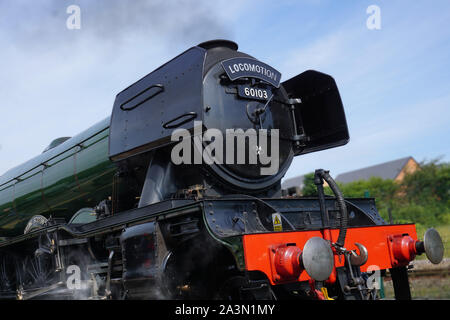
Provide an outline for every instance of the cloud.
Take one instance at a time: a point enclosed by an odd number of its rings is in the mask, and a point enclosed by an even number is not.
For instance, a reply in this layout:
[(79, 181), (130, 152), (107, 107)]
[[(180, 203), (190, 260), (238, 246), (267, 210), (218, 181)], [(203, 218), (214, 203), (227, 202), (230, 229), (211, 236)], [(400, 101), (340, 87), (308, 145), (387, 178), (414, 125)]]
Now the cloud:
[(415, 4), (406, 6), (402, 3), (380, 5), (382, 17), (382, 29), (378, 31), (368, 31), (363, 20), (358, 17), (346, 20), (339, 28), (330, 29), (317, 40), (293, 48), (287, 52), (280, 71), (287, 75), (286, 79), (306, 69), (315, 69), (332, 75), (338, 84), (346, 113), (350, 134), (350, 141), (346, 146), (296, 158), (288, 172), (286, 178), (310, 172), (319, 167), (331, 168), (333, 175), (370, 165), (406, 156), (416, 156), (417, 160), (428, 159), (443, 155), (448, 159), (448, 144), (441, 137), (450, 135), (449, 126), (450, 113), (449, 78), (442, 72), (449, 67), (448, 57), (450, 30), (443, 27), (450, 17), (449, 11), (441, 12), (442, 8), (431, 7)]
[(450, 114), (450, 95), (441, 97), (410, 105), (405, 105), (398, 107), (391, 105), (391, 112), (387, 113), (374, 114), (365, 121), (357, 123), (352, 126), (350, 142), (345, 146), (327, 150), (295, 158), (291, 167), (286, 174), (286, 178), (311, 172), (319, 168), (330, 169), (333, 176), (348, 171), (407, 156), (413, 156), (419, 161), (444, 156), (443, 161), (449, 161), (448, 144), (445, 139), (436, 140), (436, 136), (447, 137)]
[[(202, 41), (217, 38), (240, 39), (239, 44), (245, 51), (271, 64), (283, 73), (283, 80), (307, 69), (316, 69), (330, 74), (336, 79), (346, 111), (351, 140), (346, 146), (296, 158), (287, 175), (301, 174), (317, 167), (331, 168), (336, 173), (407, 155), (443, 153), (441, 137), (448, 135), (448, 91), (450, 80), (447, 74), (450, 29), (446, 27), (450, 14), (440, 3), (435, 6), (427, 6), (423, 3), (381, 3), (382, 30), (370, 32), (365, 26), (367, 4), (326, 6), (332, 1), (309, 0), (305, 6), (292, 1), (286, 6), (267, 1), (214, 1), (110, 0), (104, 1), (78, 0), (0, 1), (0, 59), (3, 63), (0, 75), (0, 109), (2, 120), (0, 128), (0, 173), (40, 153), (51, 140), (59, 136), (74, 135), (110, 114), (115, 94), (189, 47)], [(73, 3), (81, 7), (81, 30), (68, 30), (66, 8)]]
[[(1, 2), (0, 9), (2, 18), (1, 27), (8, 30), (14, 40), (13, 44), (23, 48), (30, 47), (44, 49), (55, 43), (62, 45), (82, 39), (87, 40), (93, 39), (104, 45), (108, 44), (118, 47), (129, 37), (146, 36), (150, 43), (154, 38), (171, 37), (167, 43), (187, 43), (195, 42), (219, 35), (230, 36), (230, 29), (224, 24), (219, 12), (211, 1), (201, 1), (195, 4), (186, 0), (174, 1), (152, 0), (136, 0), (132, 1), (114, 0), (102, 1), (80, 0), (47, 0), (31, 3), (28, 1), (21, 0), (13, 2)], [(70, 15), (66, 10), (70, 5), (76, 5), (80, 7), (81, 17), (81, 29), (75, 31), (67, 29), (66, 22)]]
[[(226, 6), (226, 1), (213, 2), (205, 0), (195, 2), (185, 1), (140, 0), (128, 1), (114, 0), (102, 1), (80, 0), (50, 0), (32, 1), (19, 0), (15, 1), (0, 1), (0, 59), (3, 63), (0, 75), (0, 111), (3, 122), (0, 128), (0, 173), (37, 155), (57, 136), (72, 136), (110, 115), (115, 95), (126, 87), (188, 48), (203, 41), (218, 38), (232, 38), (235, 30), (230, 27), (230, 20), (235, 18), (228, 12), (238, 4)], [(73, 3), (81, 8), (81, 30), (68, 30), (65, 22), (70, 15), (65, 10)]]

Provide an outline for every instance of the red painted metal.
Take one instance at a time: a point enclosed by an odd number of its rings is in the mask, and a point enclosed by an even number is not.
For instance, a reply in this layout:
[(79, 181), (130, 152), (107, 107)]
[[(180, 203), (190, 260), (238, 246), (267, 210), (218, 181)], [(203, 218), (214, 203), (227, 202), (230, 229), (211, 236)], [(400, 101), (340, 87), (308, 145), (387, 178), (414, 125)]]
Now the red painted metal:
[(271, 248), (271, 252), (274, 252), (271, 263), (274, 265), (274, 270), (275, 272), (274, 277), (278, 282), (290, 280), (294, 280), (298, 278), (302, 270), (300, 264), (300, 260), (301, 250), (296, 246), (292, 244), (285, 244), (278, 246), (274, 246)]
[[(305, 246), (306, 241), (312, 237), (323, 237), (323, 233), (319, 230), (313, 231), (300, 231), (280, 232), (257, 234), (249, 234), (243, 236), (243, 244), (246, 269), (250, 271), (257, 270), (265, 273), (272, 285), (288, 282), (299, 281), (309, 281), (311, 277), (302, 269), (297, 277), (295, 266), (292, 262), (294, 251), (298, 253), (298, 249), (288, 249), (293, 251), (283, 252), (283, 250), (279, 251), (278, 255), (284, 258), (283, 262), (279, 262), (275, 265), (277, 249), (284, 247), (290, 247), (286, 244), (294, 244), (300, 251)], [(366, 272), (368, 267), (375, 265), (381, 270), (391, 268), (398, 265), (399, 257), (406, 259), (414, 259), (413, 254), (409, 251), (405, 254), (406, 247), (411, 248), (411, 241), (403, 240), (405, 244), (392, 246), (390, 240), (392, 236), (401, 235), (402, 237), (406, 235), (410, 237), (413, 241), (417, 241), (416, 229), (414, 224), (406, 224), (402, 225), (387, 225), (363, 227), (348, 227), (345, 246), (349, 250), (356, 250), (355, 242), (360, 243), (366, 247), (368, 251), (368, 260), (361, 268), (361, 272)], [(335, 267), (339, 267), (344, 266), (345, 262), (343, 257), (338, 255), (333, 251), (335, 254)], [(329, 235), (331, 242), (335, 241), (338, 237), (339, 229), (331, 229)], [(327, 282), (332, 283), (336, 282), (335, 269)], [(283, 274), (293, 274), (292, 278), (287, 279)]]
[(414, 240), (411, 236), (402, 234), (398, 234), (389, 236), (389, 243), (391, 255), (392, 263), (393, 267), (405, 266), (412, 260), (414, 259), (417, 253), (416, 244), (417, 240)]

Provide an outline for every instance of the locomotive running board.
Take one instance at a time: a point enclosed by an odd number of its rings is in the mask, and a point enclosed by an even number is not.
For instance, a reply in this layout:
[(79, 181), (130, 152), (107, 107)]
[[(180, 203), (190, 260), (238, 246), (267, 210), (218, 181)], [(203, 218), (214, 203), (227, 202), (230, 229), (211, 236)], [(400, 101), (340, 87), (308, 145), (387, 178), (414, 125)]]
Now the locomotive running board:
[(20, 236), (9, 238), (0, 243), (0, 248), (29, 239), (34, 238), (44, 232), (53, 232), (57, 230), (61, 230), (66, 232), (75, 238), (79, 238), (111, 232), (117, 230), (121, 230), (124, 225), (132, 225), (156, 219), (157, 216), (169, 216), (190, 213), (190, 212), (201, 211), (201, 201), (187, 200), (168, 200), (164, 201), (140, 208), (124, 211), (112, 216), (89, 223), (79, 225), (57, 224), (40, 229)]
[[(179, 200), (168, 200), (143, 207), (122, 212), (90, 223), (77, 225), (57, 224), (44, 228), (0, 242), (0, 248), (29, 239), (34, 238), (44, 232), (64, 231), (75, 238), (82, 238), (121, 230), (125, 226), (130, 226), (154, 220), (158, 220), (194, 212), (204, 212), (205, 221), (218, 237), (226, 237), (246, 233), (274, 232), (273, 225), (264, 221), (266, 216), (270, 216), (276, 212), (281, 215), (284, 228), (290, 224), (289, 220), (296, 218), (302, 222), (295, 221), (295, 230), (315, 230), (323, 227), (321, 221), (317, 198), (279, 199), (260, 199), (243, 195), (237, 195), (232, 197), (222, 198), (214, 198), (198, 200), (183, 199)], [(353, 225), (361, 226), (380, 225), (385, 224), (376, 211), (374, 200), (370, 198), (345, 199), (350, 211), (355, 216), (349, 220), (349, 228)], [(330, 216), (330, 222), (336, 225), (338, 221), (334, 198), (326, 198), (326, 206)], [(228, 216), (231, 208), (238, 205), (240, 210), (236, 211), (234, 219), (248, 219), (243, 231), (237, 224), (232, 223)], [(257, 212), (258, 216), (247, 214), (252, 212)]]

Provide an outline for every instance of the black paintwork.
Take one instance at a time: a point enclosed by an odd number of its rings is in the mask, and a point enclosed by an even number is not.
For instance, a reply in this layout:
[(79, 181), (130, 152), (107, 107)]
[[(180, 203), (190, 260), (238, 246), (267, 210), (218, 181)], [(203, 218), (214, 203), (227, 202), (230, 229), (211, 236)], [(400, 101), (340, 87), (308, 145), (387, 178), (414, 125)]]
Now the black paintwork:
[[(279, 85), (280, 73), (276, 82), (249, 74), (240, 74), (237, 78), (225, 72), (226, 61), (256, 61), (253, 57), (238, 51), (236, 43), (220, 40), (203, 43), (186, 51), (119, 93), (115, 101), (110, 122), (109, 141), (109, 158), (119, 167), (113, 181), (114, 187), (131, 191), (125, 194), (113, 189), (109, 214), (96, 214), (97, 220), (86, 224), (62, 224), (55, 221), (37, 231), (0, 242), (1, 253), (7, 258), (12, 251), (19, 253), (15, 259), (23, 263), (43, 252), (45, 259), (54, 259), (56, 267), (49, 270), (63, 279), (65, 264), (78, 264), (80, 256), (96, 267), (96, 274), (102, 278), (103, 297), (149, 297), (148, 292), (158, 285), (155, 280), (170, 286), (169, 291), (189, 290), (192, 280), (196, 289), (207, 291), (192, 293), (191, 297), (211, 297), (211, 293), (220, 288), (221, 280), (235, 279), (236, 272), (246, 269), (241, 235), (256, 233), (273, 233), (272, 213), (281, 214), (283, 232), (338, 228), (342, 221), (335, 198), (324, 198), (322, 204), (327, 213), (327, 219), (322, 215), (317, 198), (280, 199), (281, 179), (289, 167), (294, 156), (346, 144), (349, 138), (343, 107), (334, 78), (315, 71), (307, 71)], [(217, 129), (223, 133), (228, 129), (267, 129), (270, 137), (276, 128), (280, 134), (279, 167), (273, 174), (261, 175), (262, 164), (188, 164), (176, 165), (170, 160), (173, 130), (181, 128), (196, 132), (193, 121), (202, 121), (204, 129)], [(349, 215), (348, 228), (384, 224), (376, 209), (374, 199), (345, 199)], [(239, 92), (239, 86), (262, 90), (271, 96), (267, 99), (251, 99)], [(265, 277), (251, 273), (252, 283), (269, 288)], [(240, 277), (236, 282), (248, 282), (240, 289), (251, 288), (249, 278)], [(38, 239), (45, 236), (48, 240), (43, 247)]]
[[(180, 200), (167, 200), (143, 207), (122, 212), (112, 216), (86, 224), (69, 226), (63, 225), (49, 227), (48, 230), (59, 228), (76, 237), (85, 237), (121, 229), (128, 224), (141, 223), (147, 220), (162, 219), (172, 216), (198, 212), (203, 212), (206, 221), (213, 233), (220, 237), (226, 237), (257, 232), (273, 232), (272, 219), (271, 214), (277, 212), (282, 213), (282, 222), (284, 231), (293, 231), (292, 224), (298, 230), (317, 230), (323, 228), (320, 210), (317, 200), (313, 198), (293, 199), (262, 199), (241, 195), (222, 198), (215, 198), (196, 201), (188, 199)], [(369, 226), (385, 224), (375, 208), (373, 199), (346, 199), (350, 217), (348, 226)], [(326, 204), (330, 217), (331, 228), (338, 228), (337, 208), (334, 198), (326, 198)], [(0, 243), (1, 247), (33, 237), (36, 233), (30, 233)]]
[(408, 277), (407, 267), (403, 266), (404, 267), (391, 268), (390, 271), (393, 283), (394, 291), (395, 296), (396, 300), (411, 300), (411, 294)]
[[(110, 127), (109, 144), (109, 156), (114, 161), (119, 160), (160, 147), (170, 142), (170, 137), (174, 128), (164, 127), (164, 125), (185, 114), (196, 113), (195, 120), (202, 120), (203, 109), (202, 98), (202, 78), (203, 66), (206, 50), (199, 47), (193, 47), (165, 64), (118, 94), (113, 107)], [(193, 120), (177, 126), (178, 128), (193, 129)]]
[(308, 139), (302, 142), (306, 145), (299, 150), (296, 150), (296, 155), (304, 154), (338, 146), (345, 145), (349, 140), (349, 134), (343, 106), (335, 80), (331, 76), (312, 70), (308, 70), (282, 83), (282, 85), (290, 98), (301, 98), (301, 104), (296, 105), (295, 114), (297, 125), (301, 124), (303, 128), (299, 128), (299, 134), (304, 133)]

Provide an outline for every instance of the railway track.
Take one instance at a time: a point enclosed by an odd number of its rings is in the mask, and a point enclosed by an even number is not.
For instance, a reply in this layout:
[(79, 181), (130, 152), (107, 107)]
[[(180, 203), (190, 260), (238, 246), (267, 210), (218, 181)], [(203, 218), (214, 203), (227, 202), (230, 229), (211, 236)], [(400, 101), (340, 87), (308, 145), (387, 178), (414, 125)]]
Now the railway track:
[(410, 278), (425, 277), (430, 277), (434, 276), (445, 277), (449, 275), (450, 273), (450, 271), (447, 269), (437, 269), (435, 270), (419, 270), (412, 272), (409, 273)]
[[(415, 260), (410, 263), (409, 267), (408, 274), (410, 278), (427, 277), (432, 277), (436, 276), (443, 277), (447, 277), (450, 273), (450, 258), (444, 258), (440, 264), (436, 265), (432, 264), (429, 260)], [(387, 276), (388, 282), (390, 278), (390, 274), (388, 271)]]

